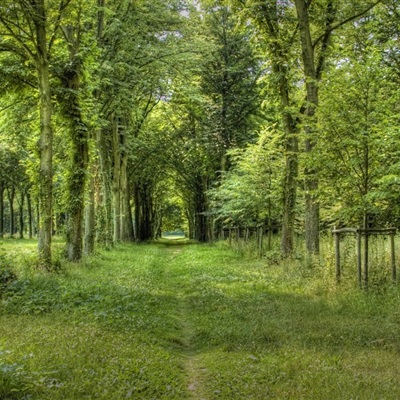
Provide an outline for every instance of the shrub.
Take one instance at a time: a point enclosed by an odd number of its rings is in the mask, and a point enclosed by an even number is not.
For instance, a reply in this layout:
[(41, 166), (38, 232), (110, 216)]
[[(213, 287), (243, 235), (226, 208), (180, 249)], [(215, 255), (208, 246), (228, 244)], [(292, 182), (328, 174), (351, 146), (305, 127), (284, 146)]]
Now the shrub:
[(4, 256), (0, 256), (0, 296), (4, 293), (9, 285), (17, 280), (17, 277), (15, 273), (12, 268), (11, 264), (9, 262)]

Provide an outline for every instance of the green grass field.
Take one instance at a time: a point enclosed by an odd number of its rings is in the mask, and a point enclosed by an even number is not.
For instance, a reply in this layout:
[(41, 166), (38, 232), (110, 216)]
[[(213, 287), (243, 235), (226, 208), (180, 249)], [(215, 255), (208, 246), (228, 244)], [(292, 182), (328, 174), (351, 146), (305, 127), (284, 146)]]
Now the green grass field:
[(49, 274), (31, 269), (36, 243), (26, 240), (3, 240), (0, 244), (1, 263), (11, 265), (19, 279), (0, 286), (0, 399), (35, 399), (40, 400), (78, 399), (317, 399), (400, 399), (400, 345), (400, 298), (398, 288), (389, 286), (384, 290), (363, 292), (349, 285), (337, 287), (330, 267), (301, 267), (294, 263), (279, 264), (267, 259), (248, 259), (222, 244), (211, 246), (164, 240), (152, 245), (119, 245), (111, 251), (103, 251), (78, 265), (63, 263), (59, 273)]

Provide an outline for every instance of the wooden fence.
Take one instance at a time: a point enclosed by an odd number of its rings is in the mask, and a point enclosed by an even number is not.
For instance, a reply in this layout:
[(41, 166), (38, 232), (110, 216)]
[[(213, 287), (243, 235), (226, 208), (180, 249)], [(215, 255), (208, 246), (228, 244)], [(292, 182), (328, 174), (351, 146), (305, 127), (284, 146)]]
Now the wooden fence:
[[(391, 237), (390, 238), (391, 270), (392, 270), (392, 281), (396, 283), (396, 271), (395, 248), (395, 243), (394, 239), (396, 234), (396, 228), (369, 229), (357, 228), (344, 228), (338, 229), (334, 228), (332, 231), (335, 239), (335, 259), (336, 279), (339, 284), (341, 277), (341, 269), (340, 260), (341, 256), (340, 249), (340, 239), (341, 235), (352, 234), (356, 235), (356, 251), (357, 265), (358, 283), (360, 287), (368, 288), (369, 258), (369, 236), (376, 235), (382, 235)], [(364, 242), (363, 253), (362, 251), (362, 238), (364, 238)]]

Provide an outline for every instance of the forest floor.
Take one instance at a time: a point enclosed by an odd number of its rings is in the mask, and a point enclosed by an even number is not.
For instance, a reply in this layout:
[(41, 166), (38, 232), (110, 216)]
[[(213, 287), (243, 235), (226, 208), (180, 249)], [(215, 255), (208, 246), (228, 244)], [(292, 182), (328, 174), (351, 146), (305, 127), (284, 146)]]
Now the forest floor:
[(338, 287), (334, 281), (334, 272), (314, 266), (305, 267), (247, 258), (222, 244), (213, 245), (185, 244), (179, 241), (142, 245), (119, 245), (110, 251), (103, 251), (79, 264), (63, 263), (59, 273), (48, 274), (33, 270), (35, 243), (30, 241), (5, 240), (0, 243), (0, 265), (8, 265), (16, 271), (18, 279), (0, 287), (0, 399), (56, 400), (61, 399), (193, 399), (400, 399), (400, 345), (399, 289), (392, 286), (365, 292), (349, 285)]

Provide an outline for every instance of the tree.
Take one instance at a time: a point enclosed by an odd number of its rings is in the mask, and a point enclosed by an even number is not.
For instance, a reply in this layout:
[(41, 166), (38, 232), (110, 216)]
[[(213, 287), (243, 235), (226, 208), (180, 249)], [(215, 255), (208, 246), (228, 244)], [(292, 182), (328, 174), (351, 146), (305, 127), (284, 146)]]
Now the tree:
[[(49, 50), (53, 43), (53, 38), (48, 36), (50, 6), (43, 0), (33, 0), (29, 2), (20, 0), (16, 1), (8, 1), (0, 8), (0, 50), (12, 53), (20, 58), (22, 62), (30, 61), (34, 63), (37, 80), (40, 126), (40, 138), (38, 144), (39, 157), (40, 161), (38, 182), (39, 186), (39, 206), (40, 212), (38, 249), (39, 253), (39, 263), (44, 269), (52, 269), (51, 254), (52, 228), (52, 182), (53, 174), (52, 165), (53, 143), (53, 134), (51, 122), (52, 112), (50, 75), (49, 74)], [(63, 10), (68, 5), (68, 0), (60, 3), (59, 11)], [(53, 31), (58, 28), (58, 19), (56, 15)]]
[[(309, 5), (305, 0), (295, 0), (300, 37), (306, 92), (306, 102), (304, 116), (305, 131), (306, 135), (305, 146), (306, 153), (312, 153), (318, 136), (315, 131), (316, 125), (314, 115), (319, 104), (318, 95), (318, 83), (321, 79), (325, 67), (331, 36), (333, 31), (354, 20), (358, 19), (364, 15), (380, 2), (367, 3), (361, 2), (355, 8), (357, 12), (352, 11), (344, 20), (337, 20), (337, 14), (341, 15), (338, 5), (331, 1), (327, 1), (326, 4), (320, 5), (323, 10), (323, 17), (319, 16), (316, 11), (314, 15), (314, 21), (320, 24), (322, 19), (322, 26), (320, 36), (314, 39), (312, 37), (312, 24), (311, 20), (312, 16)], [(319, 253), (319, 203), (315, 195), (318, 188), (318, 182), (315, 169), (311, 168), (307, 168), (305, 182), (306, 200), (305, 219), (306, 247), (308, 252), (315, 253)], [(319, 52), (315, 51), (319, 48)]]
[[(172, 91), (171, 98), (166, 104), (171, 106), (175, 115), (168, 117), (173, 129), (170, 133), (171, 137), (171, 167), (177, 170), (178, 185), (184, 195), (189, 225), (189, 236), (203, 242), (212, 240), (214, 227), (210, 212), (207, 192), (213, 184), (221, 181), (221, 172), (230, 170), (229, 150), (233, 148), (241, 148), (254, 139), (256, 122), (254, 117), (258, 112), (259, 96), (257, 84), (260, 73), (260, 64), (253, 53), (250, 43), (249, 27), (241, 25), (229, 6), (220, 1), (202, 2), (197, 11), (193, 13), (193, 17), (201, 27), (202, 32), (207, 32), (207, 42), (204, 41), (204, 33), (190, 39), (195, 41), (198, 51), (187, 64), (188, 70), (184, 79), (176, 79)], [(193, 27), (194, 32), (200, 28)]]
[(60, 59), (57, 74), (60, 80), (61, 86), (58, 91), (58, 98), (61, 113), (66, 122), (70, 140), (70, 163), (67, 174), (68, 188), (68, 195), (66, 211), (68, 216), (66, 236), (67, 242), (67, 252), (69, 261), (78, 261), (82, 258), (83, 246), (83, 227), (86, 183), (88, 162), (88, 143), (89, 137), (87, 125), (82, 114), (83, 105), (82, 96), (88, 92), (83, 90), (82, 83), (84, 73), (83, 66), (89, 48), (89, 38), (85, 38), (86, 33), (84, 26), (85, 22), (93, 20), (89, 13), (90, 7), (85, 8), (82, 1), (76, 9), (70, 8), (68, 17), (64, 15), (60, 29), (66, 45), (66, 59)]
[[(301, 122), (305, 135), (305, 152), (311, 160), (317, 137), (315, 114), (318, 104), (318, 84), (324, 71), (329, 52), (332, 33), (346, 24), (360, 18), (380, 2), (359, 2), (350, 8), (345, 2), (322, 1), (307, 2), (303, 0), (295, 0), (294, 3), (275, 1), (262, 2), (254, 1), (238, 1), (239, 9), (254, 20), (262, 32), (271, 61), (276, 84), (275, 88), (280, 98), (280, 108), (287, 150), (286, 175), (284, 189), (284, 202), (282, 240), (282, 252), (289, 255), (293, 247), (294, 212), (296, 203), (298, 163), (297, 159), (298, 145), (298, 127)], [(305, 169), (305, 222), (306, 250), (311, 253), (319, 253), (319, 205), (316, 196), (318, 185), (315, 170), (309, 162)], [(298, 59), (301, 59), (302, 73), (297, 75), (297, 82), (291, 74), (290, 64), (298, 65)], [(305, 100), (299, 103), (293, 99), (300, 99), (302, 95)], [(298, 109), (295, 113), (292, 108), (298, 104)], [(299, 87), (302, 91), (304, 86), (305, 95), (298, 91)], [(296, 41), (297, 34), (300, 40)]]
[(280, 220), (282, 210), (280, 196), (282, 173), (284, 165), (283, 150), (280, 136), (273, 129), (262, 132), (256, 144), (250, 144), (244, 149), (236, 149), (231, 151), (233, 166), (232, 170), (226, 173), (220, 185), (209, 191), (212, 205), (211, 209), (216, 219), (221, 221), (224, 226), (255, 226), (264, 223), (272, 233), (272, 225)]
[[(103, 183), (102, 200), (103, 204), (102, 221), (104, 221), (104, 232), (108, 232), (106, 241), (131, 240), (133, 231), (130, 198), (132, 194), (128, 186), (129, 180), (134, 182), (136, 194), (140, 189), (140, 179), (134, 179), (129, 176), (136, 173), (130, 152), (136, 141), (140, 137), (144, 122), (159, 100), (164, 95), (171, 73), (171, 67), (181, 54), (179, 29), (182, 17), (179, 13), (182, 3), (173, 1), (166, 3), (161, 1), (153, 2), (147, 1), (135, 4), (129, 1), (121, 1), (117, 7), (105, 4), (108, 17), (102, 18), (100, 35), (99, 39), (102, 52), (101, 84), (98, 95), (101, 106), (101, 114), (103, 125), (98, 135), (100, 169)], [(136, 211), (140, 209), (139, 197), (135, 194), (134, 199)], [(148, 191), (144, 190), (141, 198)]]
[[(318, 156), (316, 168), (320, 171), (321, 184), (321, 197), (329, 206), (324, 210), (330, 220), (334, 220), (341, 224), (355, 224), (367, 228), (373, 225), (395, 222), (397, 210), (396, 203), (398, 185), (397, 178), (399, 169), (397, 143), (399, 139), (397, 124), (393, 116), (397, 113), (399, 98), (396, 84), (392, 81), (390, 68), (385, 64), (384, 51), (380, 52), (381, 47), (377, 35), (373, 34), (375, 21), (372, 17), (365, 19), (356, 26), (348, 27), (346, 36), (348, 40), (346, 44), (341, 44), (341, 60), (331, 64), (321, 89), (321, 101), (319, 115), (320, 142), (317, 146)], [(344, 86), (350, 90), (343, 90)]]
[(298, 129), (297, 122), (299, 105), (296, 82), (300, 81), (297, 70), (298, 62), (298, 53), (294, 43), (295, 34), (297, 29), (292, 4), (288, 2), (268, 1), (261, 3), (257, 1), (237, 1), (237, 8), (245, 21), (248, 17), (255, 22), (259, 35), (257, 42), (257, 47), (262, 49), (268, 61), (266, 63), (267, 69), (264, 79), (267, 87), (265, 103), (272, 114), (279, 114), (285, 147), (285, 163), (282, 192), (283, 199), (281, 249), (283, 254), (290, 255), (294, 248), (294, 231), (295, 213), (297, 201), (298, 175)]
[(208, 39), (212, 43), (212, 47), (204, 57), (204, 61), (200, 71), (201, 92), (209, 100), (205, 105), (207, 114), (205, 125), (209, 139), (214, 144), (218, 165), (214, 166), (221, 171), (228, 171), (230, 167), (229, 158), (226, 153), (233, 148), (242, 148), (255, 139), (255, 115), (259, 114), (260, 97), (258, 83), (261, 72), (261, 64), (255, 55), (250, 42), (250, 27), (240, 24), (238, 19), (229, 6), (220, 1), (214, 1), (211, 6), (205, 7), (204, 16), (205, 29), (209, 32)]

